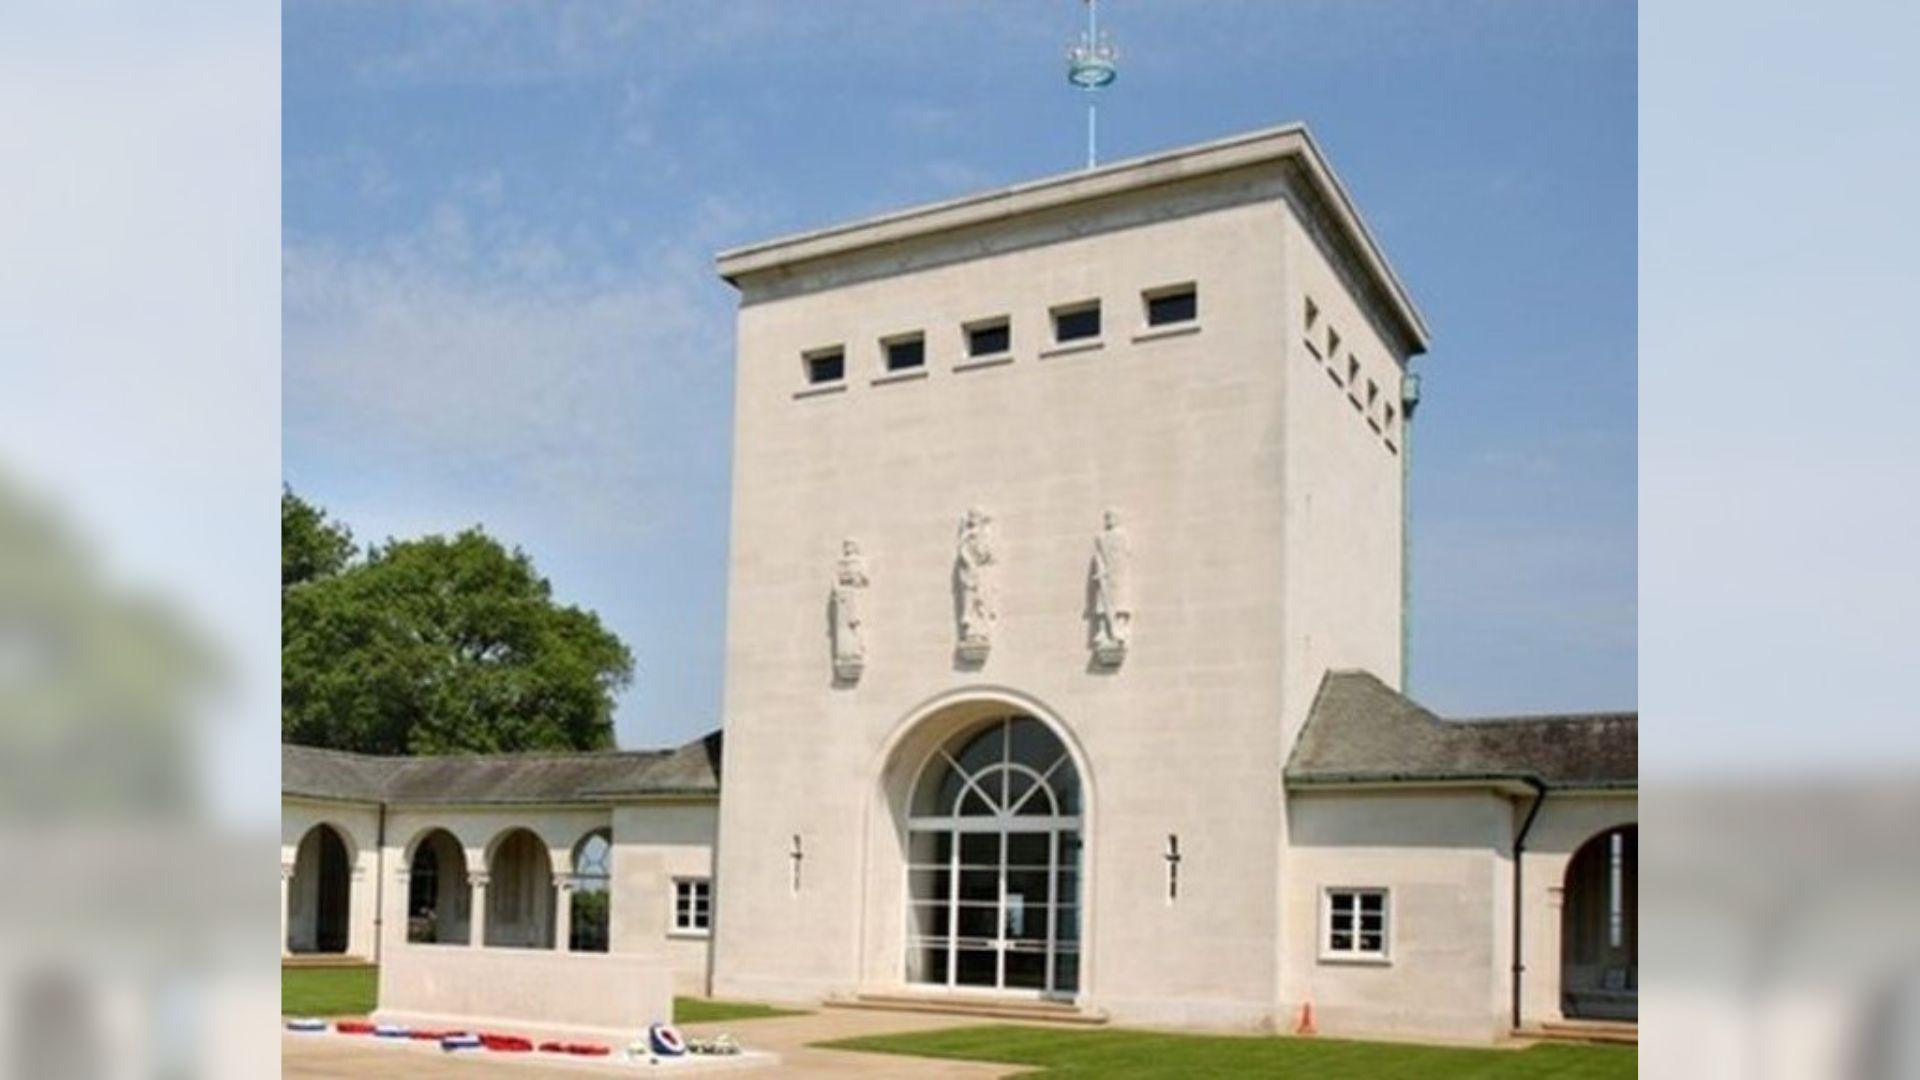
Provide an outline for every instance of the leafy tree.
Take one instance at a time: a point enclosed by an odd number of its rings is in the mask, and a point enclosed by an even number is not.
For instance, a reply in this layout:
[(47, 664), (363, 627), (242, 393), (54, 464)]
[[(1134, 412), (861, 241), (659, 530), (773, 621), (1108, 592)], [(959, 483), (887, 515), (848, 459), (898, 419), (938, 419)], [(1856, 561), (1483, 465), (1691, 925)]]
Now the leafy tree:
[(356, 552), (350, 529), (331, 520), (318, 508), (303, 500), (288, 487), (283, 485), (281, 509), (282, 515), (282, 588), (337, 573), (346, 567)]
[(473, 528), (454, 536), (396, 540), (369, 549), (365, 559), (304, 580), (283, 592), (283, 739), (295, 743), (382, 754), (611, 749), (614, 695), (631, 681), (633, 664), (629, 649), (590, 612), (554, 603), (548, 581), (537, 574), (528, 556)]

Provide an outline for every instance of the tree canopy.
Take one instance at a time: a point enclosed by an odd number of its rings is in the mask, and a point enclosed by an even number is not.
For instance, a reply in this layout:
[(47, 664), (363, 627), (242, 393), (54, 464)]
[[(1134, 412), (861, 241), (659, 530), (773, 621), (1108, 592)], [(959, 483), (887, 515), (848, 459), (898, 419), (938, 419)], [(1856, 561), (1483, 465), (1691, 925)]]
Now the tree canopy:
[(632, 679), (633, 661), (628, 648), (589, 611), (555, 603), (551, 588), (522, 550), (509, 550), (476, 526), (457, 535), (386, 541), (355, 559), (349, 532), (288, 491), (283, 496), (283, 539), (290, 550), (283, 552), (283, 740), (382, 755), (612, 748), (614, 697)]

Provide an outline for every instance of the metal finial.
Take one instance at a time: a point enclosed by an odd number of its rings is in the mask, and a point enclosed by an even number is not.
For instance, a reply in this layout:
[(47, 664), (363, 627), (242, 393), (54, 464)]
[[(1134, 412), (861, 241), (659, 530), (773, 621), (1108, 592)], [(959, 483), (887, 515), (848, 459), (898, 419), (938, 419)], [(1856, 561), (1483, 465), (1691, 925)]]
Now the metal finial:
[(1067, 53), (1069, 82), (1087, 93), (1088, 126), (1087, 131), (1087, 169), (1097, 165), (1097, 111), (1095, 94), (1116, 81), (1119, 52), (1108, 37), (1099, 31), (1097, 19), (1097, 0), (1083, 0), (1087, 10), (1087, 27), (1078, 44), (1069, 47)]

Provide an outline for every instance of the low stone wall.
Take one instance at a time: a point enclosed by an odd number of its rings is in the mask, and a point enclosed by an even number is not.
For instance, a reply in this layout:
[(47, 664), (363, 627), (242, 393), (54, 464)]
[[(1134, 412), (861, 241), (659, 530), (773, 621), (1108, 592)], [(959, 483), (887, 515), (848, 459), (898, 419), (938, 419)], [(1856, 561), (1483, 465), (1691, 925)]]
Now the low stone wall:
[(656, 957), (438, 945), (405, 945), (388, 948), (379, 972), (379, 1015), (388, 1018), (477, 1026), (531, 1026), (550, 1029), (638, 1032), (654, 1021), (671, 1021), (674, 976), (669, 966)]

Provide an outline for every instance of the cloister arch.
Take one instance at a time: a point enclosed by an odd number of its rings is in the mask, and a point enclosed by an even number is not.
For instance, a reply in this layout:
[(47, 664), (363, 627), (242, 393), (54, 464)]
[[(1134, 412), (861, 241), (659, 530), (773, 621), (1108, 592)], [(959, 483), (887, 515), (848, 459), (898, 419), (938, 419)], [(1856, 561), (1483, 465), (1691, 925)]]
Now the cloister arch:
[(1562, 1013), (1568, 1017), (1637, 1021), (1637, 825), (1627, 824), (1606, 829), (1582, 843), (1568, 863), (1563, 884), (1561, 982)]
[(349, 831), (323, 821), (306, 830), (296, 848), (293, 875), (289, 885), (287, 900), (288, 951), (297, 954), (343, 954), (349, 949), (353, 870), (356, 856)]
[(868, 982), (961, 992), (1072, 999), (1087, 987), (1082, 945), (1086, 937), (1089, 860), (1086, 854), (1092, 801), (1086, 761), (1071, 732), (1040, 703), (1009, 690), (976, 689), (929, 701), (900, 724), (881, 753), (878, 824), (868, 872), (869, 934), (890, 971), (868, 970)]
[(471, 933), (471, 888), (465, 847), (445, 827), (431, 827), (422, 831), (406, 848), (407, 885), (406, 906), (407, 941), (418, 944), (467, 944)]
[(569, 952), (608, 952), (610, 943), (613, 854), (612, 837), (610, 828), (600, 828), (587, 833), (572, 847), (569, 870), (572, 895), (568, 907), (569, 925), (566, 929)]
[(555, 868), (549, 846), (532, 830), (519, 825), (500, 832), (486, 848), (487, 881), (484, 944), (490, 947), (553, 948), (555, 937)]

